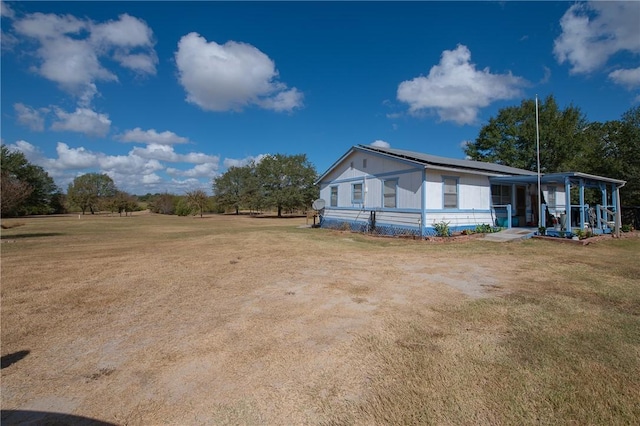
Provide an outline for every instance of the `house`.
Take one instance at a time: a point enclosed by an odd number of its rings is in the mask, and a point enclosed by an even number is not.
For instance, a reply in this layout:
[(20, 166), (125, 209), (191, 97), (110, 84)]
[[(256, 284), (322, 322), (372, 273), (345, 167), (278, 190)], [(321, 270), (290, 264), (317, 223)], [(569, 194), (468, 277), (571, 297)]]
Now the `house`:
[[(573, 228), (589, 227), (594, 233), (608, 233), (619, 223), (619, 190), (626, 182), (618, 180), (574, 172), (544, 175), (540, 177), (541, 209), (538, 200), (538, 176), (536, 172), (485, 162), (447, 158), (397, 149), (358, 145), (352, 147), (319, 177), (320, 198), (326, 201), (319, 226), (393, 235), (411, 234), (423, 237), (436, 234), (436, 226), (445, 222), (453, 233), (485, 224), (504, 227), (547, 226), (551, 232), (570, 235)], [(592, 208), (584, 202), (585, 189), (594, 188), (601, 194), (602, 203)], [(572, 204), (571, 196), (578, 199), (577, 204)], [(539, 222), (539, 211), (544, 212)]]

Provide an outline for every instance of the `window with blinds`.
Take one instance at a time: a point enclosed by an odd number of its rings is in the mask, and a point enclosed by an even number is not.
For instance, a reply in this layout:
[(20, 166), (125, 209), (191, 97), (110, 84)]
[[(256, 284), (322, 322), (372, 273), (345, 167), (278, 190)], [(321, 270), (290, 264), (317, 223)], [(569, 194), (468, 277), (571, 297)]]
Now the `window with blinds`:
[(444, 178), (443, 184), (444, 188), (443, 194), (444, 196), (444, 208), (458, 208), (458, 178)]
[(383, 206), (386, 208), (396, 208), (397, 204), (396, 198), (397, 192), (397, 180), (385, 180), (383, 188)]
[(337, 207), (338, 203), (338, 188), (337, 186), (333, 186), (332, 188), (331, 186), (330, 201), (330, 206), (333, 207)]

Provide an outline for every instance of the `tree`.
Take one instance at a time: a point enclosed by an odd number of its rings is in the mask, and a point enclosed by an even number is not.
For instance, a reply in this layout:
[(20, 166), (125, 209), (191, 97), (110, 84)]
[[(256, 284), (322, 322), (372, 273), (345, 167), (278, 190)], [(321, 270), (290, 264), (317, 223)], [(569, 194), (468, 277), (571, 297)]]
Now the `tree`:
[(217, 202), (221, 205), (225, 207), (234, 209), (237, 216), (241, 208), (250, 204), (253, 196), (257, 190), (258, 186), (255, 176), (255, 166), (252, 164), (247, 166), (239, 167), (232, 166), (223, 174), (215, 178), (213, 182), (213, 191)]
[(5, 145), (0, 145), (0, 152), (1, 156), (0, 161), (2, 183), (2, 215), (39, 214), (47, 214), (52, 212), (51, 207), (52, 198), (59, 190), (52, 179), (42, 167), (31, 164), (22, 152), (9, 150)]
[(308, 206), (318, 195), (318, 188), (314, 183), (317, 176), (315, 168), (307, 159), (305, 154), (291, 155), (291, 156), (278, 154), (265, 157), (256, 167), (256, 175), (261, 187), (264, 192), (265, 202), (269, 205), (277, 208), (278, 217), (281, 217), (283, 209), (291, 209)]
[[(521, 105), (504, 108), (499, 111), (497, 117), (490, 119), (488, 124), (481, 128), (478, 138), (466, 146), (465, 154), (474, 160), (492, 162), (533, 171), (537, 171), (536, 140), (536, 121), (535, 100), (530, 99), (522, 101)], [(567, 171), (578, 168), (585, 160), (584, 156), (587, 152), (588, 137), (584, 132), (590, 125), (579, 108), (571, 105), (563, 110), (559, 108), (553, 96), (549, 96), (539, 105), (540, 159), (541, 172), (546, 173)]]
[(33, 188), (26, 182), (20, 180), (8, 172), (2, 171), (0, 185), (1, 183), (1, 205), (1, 214), (3, 217), (15, 214), (29, 197), (33, 190)]
[(155, 195), (154, 198), (149, 201), (149, 208), (151, 212), (156, 213), (171, 215), (175, 213), (176, 207), (178, 200), (176, 196), (165, 192), (165, 193)]
[(587, 130), (590, 142), (588, 157), (592, 160), (585, 163), (581, 171), (627, 181), (626, 185), (621, 189), (621, 198), (623, 205), (640, 205), (640, 106), (630, 109), (622, 115), (621, 120), (608, 121), (604, 123), (592, 122)]
[(107, 205), (108, 201), (117, 194), (117, 189), (112, 179), (107, 174), (92, 173), (88, 173), (75, 178), (68, 188), (67, 197), (69, 202), (81, 208), (83, 215), (88, 208), (93, 215), (102, 205)]
[(118, 212), (121, 217), (122, 212), (124, 212), (126, 217), (128, 212), (132, 212), (138, 209), (138, 205), (136, 197), (131, 195), (126, 192), (117, 190), (111, 198), (106, 200), (104, 204), (108, 207), (111, 212), (116, 211)]
[(192, 207), (195, 210), (200, 212), (200, 216), (202, 219), (204, 209), (206, 208), (209, 202), (209, 199), (206, 193), (202, 190), (193, 190), (195, 191), (190, 191), (186, 193), (186, 198), (188, 205)]

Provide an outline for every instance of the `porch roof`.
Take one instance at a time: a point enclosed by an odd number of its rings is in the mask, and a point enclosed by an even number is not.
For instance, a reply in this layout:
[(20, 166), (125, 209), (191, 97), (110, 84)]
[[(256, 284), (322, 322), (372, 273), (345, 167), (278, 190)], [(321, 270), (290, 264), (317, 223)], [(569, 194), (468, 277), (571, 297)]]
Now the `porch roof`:
[[(541, 183), (559, 183), (564, 184), (565, 179), (568, 178), (572, 181), (584, 180), (585, 186), (593, 185), (599, 183), (608, 183), (621, 187), (625, 185), (626, 181), (605, 177), (578, 172), (563, 172), (561, 173), (553, 173), (541, 175)], [(491, 177), (490, 180), (493, 183), (537, 183), (537, 175), (529, 176), (509, 176)]]

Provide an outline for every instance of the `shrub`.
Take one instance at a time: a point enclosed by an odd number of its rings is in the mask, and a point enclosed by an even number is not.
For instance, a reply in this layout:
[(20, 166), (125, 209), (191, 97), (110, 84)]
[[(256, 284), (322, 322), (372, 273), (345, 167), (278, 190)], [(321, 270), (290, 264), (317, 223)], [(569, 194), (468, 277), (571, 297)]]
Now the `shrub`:
[(448, 237), (452, 234), (449, 228), (449, 222), (442, 221), (438, 223), (434, 223), (434, 228), (437, 236), (442, 237)]
[(625, 232), (630, 232), (634, 230), (633, 226), (628, 224), (623, 224), (621, 227), (621, 231), (627, 233)]
[(488, 224), (483, 224), (481, 225), (477, 225), (475, 229), (475, 232), (478, 233), (490, 233), (495, 232), (495, 228)]

